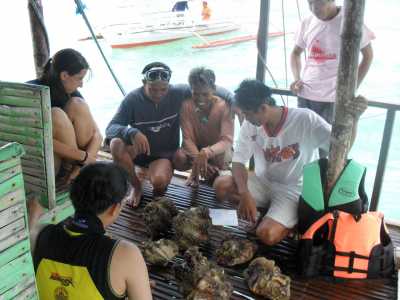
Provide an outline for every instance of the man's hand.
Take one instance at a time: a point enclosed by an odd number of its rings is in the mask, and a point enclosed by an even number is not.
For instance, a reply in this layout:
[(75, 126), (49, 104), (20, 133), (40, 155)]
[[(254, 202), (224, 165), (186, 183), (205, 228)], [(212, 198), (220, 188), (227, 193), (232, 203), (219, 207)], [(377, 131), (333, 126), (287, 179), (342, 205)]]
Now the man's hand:
[(368, 102), (366, 98), (360, 95), (358, 96), (353, 98), (353, 101), (347, 102), (347, 103), (344, 108), (345, 109), (347, 113), (351, 114), (355, 119), (359, 119), (359, 118), (365, 111), (368, 107)]
[(139, 131), (134, 136), (132, 143), (136, 152), (136, 155), (141, 154), (151, 155), (150, 154), (150, 146), (147, 138), (144, 134)]
[(199, 172), (199, 173), (203, 178), (207, 178), (208, 163), (209, 153), (209, 149), (207, 148), (203, 148), (199, 153), (195, 159), (193, 163), (193, 167), (195, 168), (196, 167)]
[(248, 191), (241, 195), (240, 194), (241, 197), (238, 209), (239, 215), (242, 218), (246, 220), (250, 221), (254, 223), (256, 222), (257, 214), (257, 210), (255, 201), (249, 191)]
[(299, 80), (297, 80), (291, 83), (290, 88), (290, 89), (293, 93), (293, 94), (297, 95), (303, 87), (304, 83), (300, 78)]

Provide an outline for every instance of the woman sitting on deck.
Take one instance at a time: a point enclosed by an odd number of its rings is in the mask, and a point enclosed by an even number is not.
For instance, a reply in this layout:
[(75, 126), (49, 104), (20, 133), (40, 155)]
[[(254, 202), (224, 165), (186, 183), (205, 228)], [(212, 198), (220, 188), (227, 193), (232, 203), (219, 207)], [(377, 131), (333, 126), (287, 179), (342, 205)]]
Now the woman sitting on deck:
[(52, 113), (52, 120), (53, 142), (55, 173), (61, 178), (62, 177), (67, 183), (77, 175), (81, 166), (96, 161), (96, 155), (100, 148), (102, 141), (102, 136), (91, 114), (89, 107), (77, 89), (82, 86), (83, 80), (89, 70), (89, 66), (85, 58), (76, 50), (67, 48), (59, 51), (51, 58), (48, 61), (44, 67), (42, 75), (38, 79), (28, 82), (30, 83), (49, 86), (50, 90)]

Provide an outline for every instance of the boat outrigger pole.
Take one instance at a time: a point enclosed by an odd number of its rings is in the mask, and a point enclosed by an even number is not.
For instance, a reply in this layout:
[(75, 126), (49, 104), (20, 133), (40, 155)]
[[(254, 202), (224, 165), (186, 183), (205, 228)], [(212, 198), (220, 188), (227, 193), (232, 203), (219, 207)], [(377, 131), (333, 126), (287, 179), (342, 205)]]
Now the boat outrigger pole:
[(81, 14), (89, 30), (92, 37), (96, 44), (96, 45), (100, 52), (102, 57), (106, 64), (114, 80), (125, 97), (126, 93), (118, 79), (115, 74), (112, 68), (104, 54), (104, 53), (100, 45), (88, 19), (84, 11), (85, 7), (82, 3), (82, 1), (80, 0), (74, 0), (76, 4), (78, 13)]
[(335, 117), (332, 128), (327, 175), (327, 188), (326, 192), (329, 193), (331, 188), (335, 183), (345, 165), (351, 144), (353, 127), (358, 125), (353, 115), (344, 108), (354, 100), (357, 85), (360, 45), (362, 34), (364, 10), (365, 8), (365, 0), (344, 0), (344, 17), (341, 35), (341, 47), (336, 89), (336, 94)]

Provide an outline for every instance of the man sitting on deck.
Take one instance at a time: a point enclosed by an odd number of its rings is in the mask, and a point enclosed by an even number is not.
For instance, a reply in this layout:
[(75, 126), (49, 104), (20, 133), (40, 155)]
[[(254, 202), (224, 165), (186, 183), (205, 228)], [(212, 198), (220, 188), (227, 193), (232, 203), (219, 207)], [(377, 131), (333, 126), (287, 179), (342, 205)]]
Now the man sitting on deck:
[[(239, 216), (256, 223), (257, 207), (269, 207), (266, 215), (255, 230), (257, 235), (266, 245), (273, 245), (281, 241), (296, 226), (298, 218), (297, 213), (298, 201), (302, 185), (302, 174), (304, 165), (316, 159), (319, 147), (327, 151), (329, 147), (331, 127), (324, 119), (309, 109), (280, 107), (271, 96), (271, 90), (261, 82), (256, 80), (244, 80), (235, 92), (235, 103), (244, 115), (246, 120), (241, 128), (238, 140), (235, 146), (232, 162), (232, 176), (220, 176), (214, 183), (217, 199), (222, 200), (228, 199), (238, 202)], [(361, 97), (357, 97), (348, 109), (353, 111), (357, 119), (366, 108), (366, 101)], [(255, 162), (255, 173), (248, 173), (245, 165), (254, 154)], [(355, 131), (353, 131), (352, 140), (355, 136)]]
[(32, 245), (37, 285), (40, 299), (64, 299), (62, 296), (68, 295), (65, 299), (76, 300), (81, 299), (144, 299), (152, 299), (148, 273), (144, 260), (140, 251), (134, 244), (123, 240), (116, 240), (104, 235), (106, 227), (113, 223), (120, 214), (124, 201), (132, 191), (129, 178), (125, 170), (114, 163), (98, 162), (82, 168), (80, 173), (72, 183), (70, 195), (75, 211), (74, 217), (56, 225), (48, 225), (41, 230), (37, 223), (42, 213), (42, 209), (37, 201), (31, 201), (29, 207), (29, 215)]
[[(174, 168), (180, 170), (184, 169), (175, 158), (180, 142), (180, 131), (179, 116), (183, 100), (191, 97), (191, 91), (188, 85), (169, 85), (172, 71), (166, 64), (159, 62), (154, 62), (147, 65), (143, 70), (143, 86), (134, 90), (127, 95), (121, 104), (116, 114), (109, 124), (106, 130), (107, 139), (111, 140), (110, 146), (113, 159), (127, 170), (131, 176), (135, 191), (129, 204), (135, 207), (139, 204), (142, 193), (141, 183), (135, 171), (135, 165), (148, 169), (149, 180), (153, 187), (153, 196), (159, 196), (165, 192), (172, 178)], [(233, 95), (225, 89), (217, 87), (216, 94), (229, 101)]]
[(217, 176), (219, 175), (221, 170), (227, 170), (231, 161), (233, 135), (234, 127), (233, 116), (230, 103), (214, 95), (215, 91), (215, 75), (212, 70), (201, 67), (191, 70), (189, 77), (189, 82), (192, 92), (192, 97), (183, 103), (181, 113), (181, 124), (183, 136), (183, 147), (178, 153), (179, 160), (181, 165), (188, 169), (193, 168), (187, 182), (190, 186), (197, 186), (200, 175), (212, 184)]

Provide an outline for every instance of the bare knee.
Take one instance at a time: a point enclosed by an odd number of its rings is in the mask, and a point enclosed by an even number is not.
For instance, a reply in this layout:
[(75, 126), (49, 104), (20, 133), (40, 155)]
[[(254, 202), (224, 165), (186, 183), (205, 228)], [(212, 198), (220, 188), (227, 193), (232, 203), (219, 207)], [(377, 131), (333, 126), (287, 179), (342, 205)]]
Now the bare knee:
[(282, 225), (278, 224), (276, 226), (271, 224), (272, 223), (266, 224), (261, 223), (257, 228), (256, 230), (256, 234), (259, 239), (265, 244), (271, 246), (275, 245), (285, 238), (288, 234), (289, 230)]
[(125, 142), (120, 138), (113, 138), (110, 143), (110, 151), (112, 156), (114, 160), (121, 160), (123, 157), (127, 152)]
[(65, 107), (66, 113), (70, 116), (76, 117), (77, 116), (85, 116), (89, 114), (90, 110), (88, 105), (82, 98), (78, 97), (72, 97), (67, 103)]
[(53, 107), (51, 110), (52, 118), (52, 125), (53, 133), (57, 132), (59, 130), (64, 130), (68, 128), (73, 128), (72, 123), (68, 116), (61, 108), (57, 107)]
[(215, 192), (217, 200), (222, 201), (226, 200), (227, 196), (234, 193), (234, 185), (233, 180), (231, 176), (220, 176), (215, 179), (213, 186), (215, 191)]
[(150, 177), (150, 181), (153, 187), (153, 190), (158, 193), (163, 193), (167, 188), (170, 182), (171, 178), (168, 174), (155, 174)]
[(173, 164), (174, 168), (180, 171), (185, 171), (189, 169), (190, 168), (188, 156), (183, 149), (178, 149), (175, 153), (173, 159)]

